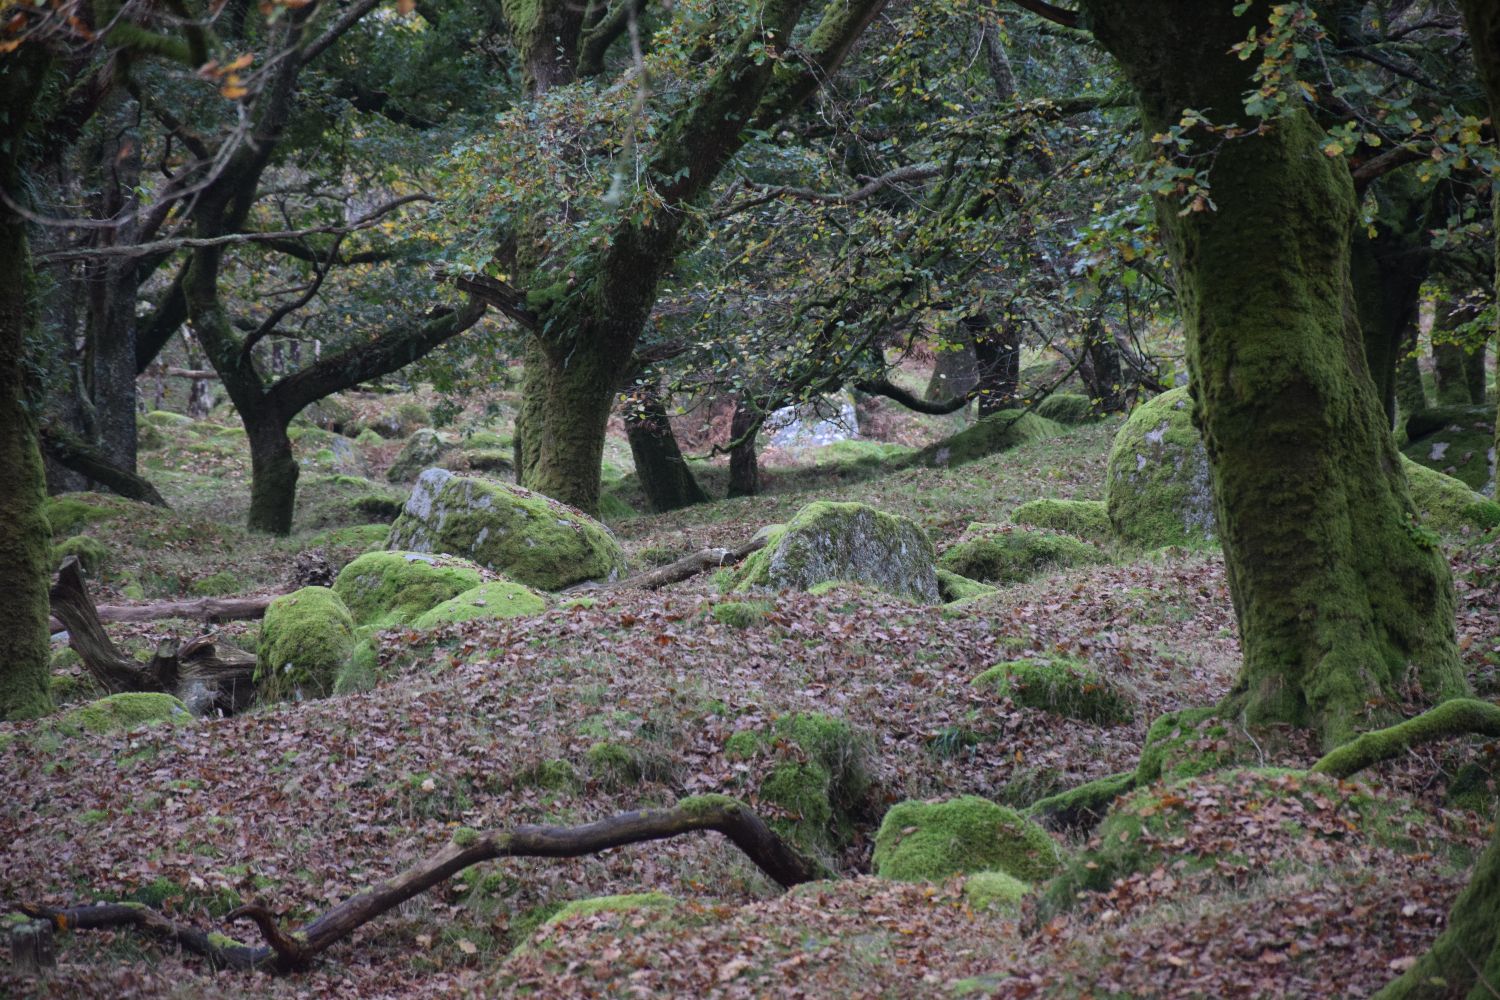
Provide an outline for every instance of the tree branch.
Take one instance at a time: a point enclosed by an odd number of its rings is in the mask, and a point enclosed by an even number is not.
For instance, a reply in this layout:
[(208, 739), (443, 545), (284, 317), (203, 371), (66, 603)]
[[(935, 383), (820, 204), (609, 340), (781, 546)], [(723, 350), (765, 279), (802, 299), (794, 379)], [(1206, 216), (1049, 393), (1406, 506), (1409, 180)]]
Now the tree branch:
[(1043, 0), (1010, 0), (1013, 4), (1052, 22), (1068, 28), (1078, 29), (1082, 26), (1078, 12), (1056, 6)]
[(338, 352), (324, 355), (315, 363), (275, 383), (266, 393), (267, 403), (285, 413), (294, 414), (333, 393), (395, 371), (421, 358), (446, 341), (472, 327), (485, 314), (485, 303), (472, 295), (461, 308), (444, 310), (407, 326), (389, 330), (370, 340)]
[(285, 973), (305, 969), (316, 956), (390, 910), (477, 863), (507, 857), (570, 858), (593, 854), (612, 848), (670, 838), (694, 832), (715, 831), (729, 838), (760, 869), (785, 888), (820, 878), (819, 868), (778, 837), (753, 810), (728, 796), (710, 795), (685, 799), (672, 808), (633, 811), (574, 827), (531, 825), (483, 833), (463, 829), (447, 847), (396, 876), (344, 901), (292, 934), (283, 932), (270, 909), (254, 904), (232, 911), (227, 918), (254, 921), (267, 943), (257, 948), (197, 930), (143, 907), (108, 904), (56, 908), (24, 903), (16, 908), (32, 918), (49, 920), (58, 930), (133, 927), (178, 944), (219, 964), (239, 968), (263, 968)]

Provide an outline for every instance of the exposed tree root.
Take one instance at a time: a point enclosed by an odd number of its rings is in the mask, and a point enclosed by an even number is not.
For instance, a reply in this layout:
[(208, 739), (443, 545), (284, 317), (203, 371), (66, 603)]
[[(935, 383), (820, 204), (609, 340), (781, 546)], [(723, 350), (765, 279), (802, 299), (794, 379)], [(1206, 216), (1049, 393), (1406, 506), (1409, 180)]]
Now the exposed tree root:
[(1471, 698), (1458, 698), (1444, 702), (1418, 716), (1384, 729), (1368, 732), (1326, 754), (1309, 770), (1339, 778), (1347, 778), (1370, 766), (1398, 756), (1413, 747), (1440, 740), (1467, 735), (1500, 737), (1500, 706)]
[(673, 808), (633, 811), (575, 827), (530, 825), (486, 832), (460, 830), (448, 847), (392, 878), (344, 901), (293, 933), (283, 932), (271, 910), (259, 905), (243, 906), (227, 915), (228, 920), (246, 919), (256, 923), (266, 943), (256, 947), (172, 921), (154, 910), (135, 904), (105, 904), (58, 908), (21, 904), (18, 910), (34, 918), (49, 920), (58, 930), (130, 927), (176, 943), (225, 967), (265, 969), (283, 973), (306, 969), (317, 955), (393, 908), (475, 864), (503, 857), (577, 857), (624, 845), (664, 839), (699, 831), (716, 831), (726, 836), (772, 879), (785, 888), (820, 878), (818, 867), (777, 836), (757, 814), (742, 803), (728, 796), (710, 795), (684, 799)]
[(175, 694), (201, 714), (216, 708), (230, 714), (247, 707), (254, 694), (255, 655), (218, 643), (213, 636), (201, 636), (180, 644), (170, 640), (161, 644), (153, 658), (144, 664), (121, 653), (105, 632), (88, 591), (78, 560), (70, 556), (63, 561), (50, 594), (52, 611), (68, 632), (69, 643), (91, 675), (111, 693), (158, 691)]

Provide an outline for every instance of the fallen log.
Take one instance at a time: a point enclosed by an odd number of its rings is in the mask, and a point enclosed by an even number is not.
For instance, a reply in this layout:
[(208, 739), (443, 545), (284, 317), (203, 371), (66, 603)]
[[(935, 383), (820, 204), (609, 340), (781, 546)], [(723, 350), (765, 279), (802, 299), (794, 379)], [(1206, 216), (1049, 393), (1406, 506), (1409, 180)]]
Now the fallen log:
[(253, 921), (266, 944), (249, 945), (175, 921), (151, 909), (135, 904), (93, 904), (59, 908), (23, 903), (16, 908), (33, 919), (48, 920), (58, 931), (132, 927), (204, 956), (216, 965), (288, 973), (307, 969), (315, 957), (376, 918), (477, 863), (507, 857), (573, 858), (617, 847), (665, 839), (699, 831), (716, 831), (729, 838), (745, 855), (778, 884), (789, 887), (823, 877), (819, 867), (778, 837), (758, 814), (736, 799), (717, 794), (684, 799), (672, 808), (633, 811), (574, 827), (523, 825), (510, 830), (476, 831), (462, 828), (445, 848), (391, 879), (347, 899), (293, 933), (283, 932), (272, 910), (256, 903), (233, 910), (225, 919)]
[(607, 584), (586, 584), (570, 588), (568, 592), (589, 589), (635, 589), (654, 590), (724, 566), (737, 563), (767, 545), (767, 536), (759, 533), (749, 541), (734, 549), (718, 548), (707, 548), (677, 560), (669, 564), (639, 573), (620, 581)]
[[(94, 609), (98, 619), (103, 622), (146, 622), (174, 618), (190, 619), (211, 623), (236, 620), (248, 620), (262, 618), (267, 607), (278, 595), (227, 598), (215, 597), (175, 601), (165, 601), (141, 604), (99, 605)], [(53, 633), (64, 631), (66, 627), (54, 612), (49, 627)]]
[(88, 671), (110, 693), (156, 691), (174, 694), (200, 716), (216, 709), (229, 715), (247, 708), (254, 695), (255, 655), (220, 643), (211, 635), (201, 635), (182, 644), (170, 639), (161, 643), (152, 659), (144, 664), (121, 653), (106, 633), (88, 592), (79, 561), (71, 556), (64, 559), (49, 595), (54, 615), (68, 634), (69, 643)]

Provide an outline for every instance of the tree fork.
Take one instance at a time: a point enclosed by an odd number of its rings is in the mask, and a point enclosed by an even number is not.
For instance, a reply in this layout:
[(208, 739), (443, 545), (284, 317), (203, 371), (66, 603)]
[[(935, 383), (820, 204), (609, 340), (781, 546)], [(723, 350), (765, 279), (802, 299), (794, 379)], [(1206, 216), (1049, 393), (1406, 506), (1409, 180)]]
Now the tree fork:
[(270, 909), (254, 904), (241, 907), (227, 915), (228, 920), (248, 919), (256, 924), (267, 943), (254, 947), (182, 924), (142, 905), (106, 904), (56, 908), (23, 903), (16, 908), (31, 918), (49, 920), (58, 930), (132, 927), (178, 944), (223, 966), (289, 973), (307, 969), (316, 956), (390, 910), (477, 863), (508, 857), (573, 858), (632, 844), (668, 839), (693, 832), (714, 831), (724, 835), (767, 875), (786, 889), (822, 877), (819, 867), (779, 838), (759, 815), (736, 799), (717, 794), (682, 799), (675, 807), (633, 811), (574, 827), (523, 825), (510, 830), (478, 831), (460, 830), (448, 846), (396, 876), (346, 900), (295, 932), (284, 933)]

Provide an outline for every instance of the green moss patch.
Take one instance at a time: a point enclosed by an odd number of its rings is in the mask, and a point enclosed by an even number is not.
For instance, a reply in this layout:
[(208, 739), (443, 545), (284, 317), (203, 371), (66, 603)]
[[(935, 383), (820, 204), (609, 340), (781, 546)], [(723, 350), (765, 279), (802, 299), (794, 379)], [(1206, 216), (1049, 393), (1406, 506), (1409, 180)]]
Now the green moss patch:
[(1061, 500), (1042, 498), (1021, 505), (1011, 514), (1011, 520), (1018, 525), (1064, 533), (1098, 544), (1106, 543), (1113, 537), (1106, 502), (1094, 500)]
[(851, 840), (855, 820), (863, 813), (871, 787), (868, 759), (868, 740), (843, 721), (820, 713), (799, 713), (780, 717), (768, 727), (736, 732), (726, 740), (725, 756), (734, 761), (751, 761), (755, 765), (748, 779), (751, 804), (768, 817), (774, 831), (813, 857), (829, 858)]
[(494, 620), (539, 614), (546, 610), (546, 601), (542, 596), (519, 584), (504, 580), (485, 583), (466, 591), (423, 612), (413, 623), (415, 627), (425, 629), (444, 624), (476, 620)]
[(70, 710), (57, 717), (55, 724), (63, 732), (85, 732), (99, 734), (133, 729), (142, 725), (173, 721), (187, 722), (192, 719), (190, 712), (180, 700), (169, 694), (153, 692), (137, 692), (112, 695)]
[(968, 578), (989, 583), (1013, 583), (1023, 581), (1048, 570), (1100, 562), (1104, 556), (1097, 548), (1071, 536), (1035, 529), (995, 524), (976, 523), (970, 525), (961, 539), (944, 551), (939, 560), (939, 567)]
[(734, 601), (718, 603), (711, 608), (709, 615), (717, 622), (732, 628), (743, 629), (762, 623), (773, 607), (769, 602), (757, 601)]
[(1235, 751), (1229, 728), (1212, 707), (1184, 709), (1161, 716), (1149, 728), (1135, 775), (1135, 782), (1142, 785), (1164, 780), (1169, 781), (1198, 775), (1227, 767), (1234, 761)]
[(963, 891), (965, 900), (976, 910), (990, 909), (1011, 912), (1019, 911), (1022, 900), (1031, 889), (1029, 884), (1002, 871), (984, 871), (971, 874), (964, 881)]
[(1076, 393), (1055, 392), (1050, 394), (1034, 407), (1033, 411), (1036, 415), (1064, 425), (1073, 425), (1087, 422), (1099, 417), (1090, 398), (1084, 395)]
[(260, 696), (267, 700), (321, 697), (333, 693), (338, 676), (353, 652), (355, 643), (354, 622), (348, 609), (337, 593), (326, 587), (307, 587), (276, 599), (269, 605), (262, 623), (257, 650), (256, 679)]
[(1129, 722), (1135, 715), (1130, 697), (1086, 663), (1067, 657), (1049, 659), (1038, 658), (1001, 663), (974, 678), (972, 684), (1012, 699), (1016, 704), (1087, 722), (1110, 724)]
[(63, 560), (70, 556), (76, 557), (84, 571), (90, 578), (100, 579), (109, 561), (109, 551), (103, 543), (86, 535), (75, 535), (55, 544), (53, 548), (53, 560), (54, 566), (60, 565)]
[(1064, 858), (1059, 847), (1044, 830), (1014, 810), (979, 797), (966, 796), (941, 802), (906, 802), (895, 805), (886, 814), (877, 833), (873, 860), (875, 871), (880, 877), (903, 881), (940, 880), (955, 874), (1000, 871), (1026, 882), (1046, 878), (1059, 869)]
[(453, 556), (401, 551), (367, 552), (345, 566), (336, 579), (333, 589), (347, 606), (356, 624), (409, 624), (427, 611), (480, 585), (484, 579), (483, 570), (467, 560)]
[(1405, 425), (1408, 442), (1402, 449), (1403, 454), (1414, 462), (1459, 480), (1475, 491), (1481, 489), (1494, 479), (1494, 407), (1455, 406), (1430, 409), (1411, 414)]
[(969, 578), (960, 574), (944, 568), (938, 568), (936, 572), (941, 600), (946, 604), (979, 598), (998, 593), (998, 588)]

